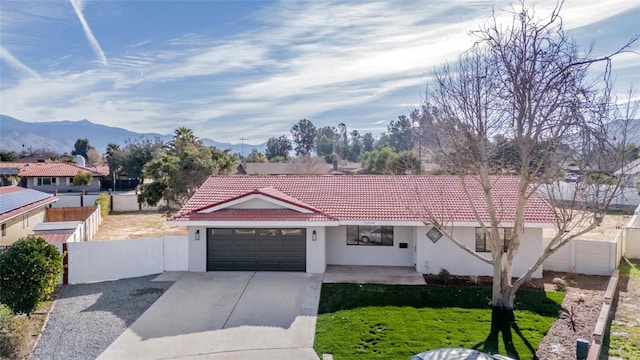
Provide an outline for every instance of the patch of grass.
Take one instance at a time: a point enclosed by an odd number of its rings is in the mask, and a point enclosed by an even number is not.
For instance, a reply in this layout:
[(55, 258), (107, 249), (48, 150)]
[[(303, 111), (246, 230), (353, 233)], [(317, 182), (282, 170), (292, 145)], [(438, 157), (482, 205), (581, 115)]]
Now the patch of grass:
[[(488, 305), (492, 293), (486, 288), (430, 285), (426, 286), (359, 285), (353, 284), (323, 284), (316, 330), (315, 349), (318, 354), (332, 353), (335, 359), (406, 359), (415, 354), (431, 349), (446, 347), (482, 348), (490, 330), (491, 310)], [(524, 339), (536, 348), (558, 315), (565, 293), (520, 290), (516, 298), (516, 320)], [(513, 331), (514, 344), (522, 359), (534, 357), (524, 341)], [(502, 344), (500, 351), (505, 352)]]
[(608, 346), (609, 350), (608, 355), (618, 357), (624, 359), (640, 359), (640, 326), (634, 326), (630, 324), (622, 324), (618, 322), (611, 323), (610, 331), (609, 344)]
[(640, 281), (640, 259), (632, 259), (622, 258), (619, 265), (619, 271), (620, 275), (626, 275), (632, 278), (637, 281)]
[[(640, 326), (637, 325), (634, 320), (626, 319), (625, 315), (621, 314), (616, 311), (616, 319), (611, 323), (608, 335), (605, 339), (608, 344), (609, 351), (608, 355), (619, 357), (625, 359), (640, 359)], [(629, 281), (640, 284), (640, 259), (631, 259), (623, 258), (619, 265), (619, 270), (621, 277), (629, 277)]]

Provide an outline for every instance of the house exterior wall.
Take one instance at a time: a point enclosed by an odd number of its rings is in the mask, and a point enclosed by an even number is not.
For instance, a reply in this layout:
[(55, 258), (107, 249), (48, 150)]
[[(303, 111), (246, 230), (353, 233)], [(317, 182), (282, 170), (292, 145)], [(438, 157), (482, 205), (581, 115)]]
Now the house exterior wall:
[[(417, 241), (416, 268), (418, 272), (429, 274), (437, 274), (441, 269), (445, 269), (454, 275), (472, 275), (493, 276), (493, 267), (472, 256), (461, 249), (450, 240), (444, 236), (435, 244), (425, 236), (430, 227), (421, 226), (415, 228)], [(514, 260), (513, 276), (519, 276), (526, 272), (528, 268), (532, 266), (543, 251), (543, 234), (541, 228), (526, 228), (522, 236), (518, 253)], [(475, 227), (458, 227), (453, 229), (453, 236), (471, 249), (475, 249)], [(533, 275), (534, 279), (542, 277), (542, 266), (540, 266)], [(490, 259), (490, 253), (481, 253)]]
[[(188, 227), (188, 234), (188, 271), (197, 272), (206, 272), (207, 244), (207, 234), (206, 227)], [(200, 232), (200, 240), (195, 240), (195, 234), (198, 229)]]
[(32, 210), (27, 213), (6, 221), (6, 235), (0, 237), (0, 245), (9, 245), (21, 238), (32, 234), (36, 225), (44, 221), (45, 221), (45, 207), (40, 207), (42, 208)]
[(235, 205), (229, 207), (231, 208), (236, 209), (282, 209), (282, 206), (260, 199), (251, 199)]
[[(306, 231), (306, 273), (324, 273), (326, 269), (326, 231), (327, 227), (309, 227)], [(316, 231), (316, 241), (313, 240), (313, 231)]]
[[(69, 181), (70, 177), (56, 177), (56, 183), (51, 185), (38, 185), (38, 177), (26, 177), (26, 188), (32, 189), (49, 193), (60, 192), (82, 192), (83, 187), (79, 186), (73, 186), (73, 180)], [(94, 177), (89, 185), (84, 186), (85, 190), (93, 192), (100, 191), (100, 178)]]
[[(393, 246), (377, 246), (355, 245), (347, 245), (347, 226), (326, 227), (326, 256), (327, 264), (332, 265), (367, 265), (390, 266), (414, 266), (414, 234), (413, 227), (401, 226), (394, 226), (394, 237)], [(399, 243), (407, 243), (407, 248), (400, 248)]]

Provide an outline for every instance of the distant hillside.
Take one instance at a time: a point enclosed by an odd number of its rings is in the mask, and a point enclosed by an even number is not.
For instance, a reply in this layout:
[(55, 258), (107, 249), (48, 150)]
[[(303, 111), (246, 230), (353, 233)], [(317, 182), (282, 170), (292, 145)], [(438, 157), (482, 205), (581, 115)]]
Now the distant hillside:
[[(116, 143), (122, 145), (129, 139), (146, 138), (153, 139), (157, 137), (166, 142), (172, 138), (173, 134), (165, 135), (154, 133), (139, 133), (116, 127), (112, 127), (93, 123), (87, 120), (75, 121), (58, 121), (29, 123), (4, 115), (0, 115), (0, 150), (18, 152), (31, 149), (44, 149), (61, 154), (71, 152), (77, 139), (87, 138), (90, 144), (101, 152), (105, 152), (108, 143)], [(230, 149), (234, 153), (241, 153), (243, 144), (219, 143), (212, 139), (202, 138), (204, 145), (214, 146), (220, 149)], [(244, 154), (248, 155), (252, 148), (256, 148), (260, 151), (264, 151), (265, 147), (264, 143), (256, 145), (244, 143)]]

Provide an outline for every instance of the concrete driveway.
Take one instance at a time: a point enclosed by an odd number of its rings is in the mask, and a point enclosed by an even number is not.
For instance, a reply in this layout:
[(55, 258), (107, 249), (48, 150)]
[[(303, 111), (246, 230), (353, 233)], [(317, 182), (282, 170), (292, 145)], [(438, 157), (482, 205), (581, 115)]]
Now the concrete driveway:
[(322, 275), (314, 274), (278, 272), (208, 272), (204, 273), (186, 273), (170, 288), (113, 343), (100, 355), (99, 359), (173, 359), (177, 358), (198, 359), (319, 359), (313, 349), (315, 329)]

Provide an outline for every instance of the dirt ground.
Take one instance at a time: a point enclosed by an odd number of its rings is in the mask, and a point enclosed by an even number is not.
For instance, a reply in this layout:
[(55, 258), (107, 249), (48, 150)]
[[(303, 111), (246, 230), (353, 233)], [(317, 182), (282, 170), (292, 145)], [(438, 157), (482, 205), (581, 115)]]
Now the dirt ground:
[(549, 272), (544, 272), (544, 284), (545, 290), (556, 291), (553, 279), (563, 279), (566, 283), (566, 294), (562, 306), (564, 310), (564, 316), (559, 316), (539, 345), (536, 354), (539, 359), (551, 360), (576, 359), (576, 345), (578, 339), (593, 340), (592, 336), (604, 299), (604, 294), (608, 285), (609, 277)]
[[(620, 231), (631, 219), (632, 215), (624, 214), (606, 214), (603, 219), (601, 225), (589, 232), (580, 236), (579, 239), (606, 241), (613, 241)], [(552, 238), (555, 234), (555, 229), (544, 228), (544, 238)]]
[(162, 236), (179, 235), (187, 235), (187, 227), (172, 227), (168, 225), (167, 218), (164, 214), (156, 212), (148, 212), (143, 211), (131, 213), (112, 213), (104, 220), (97, 233), (94, 240), (115, 240)]

